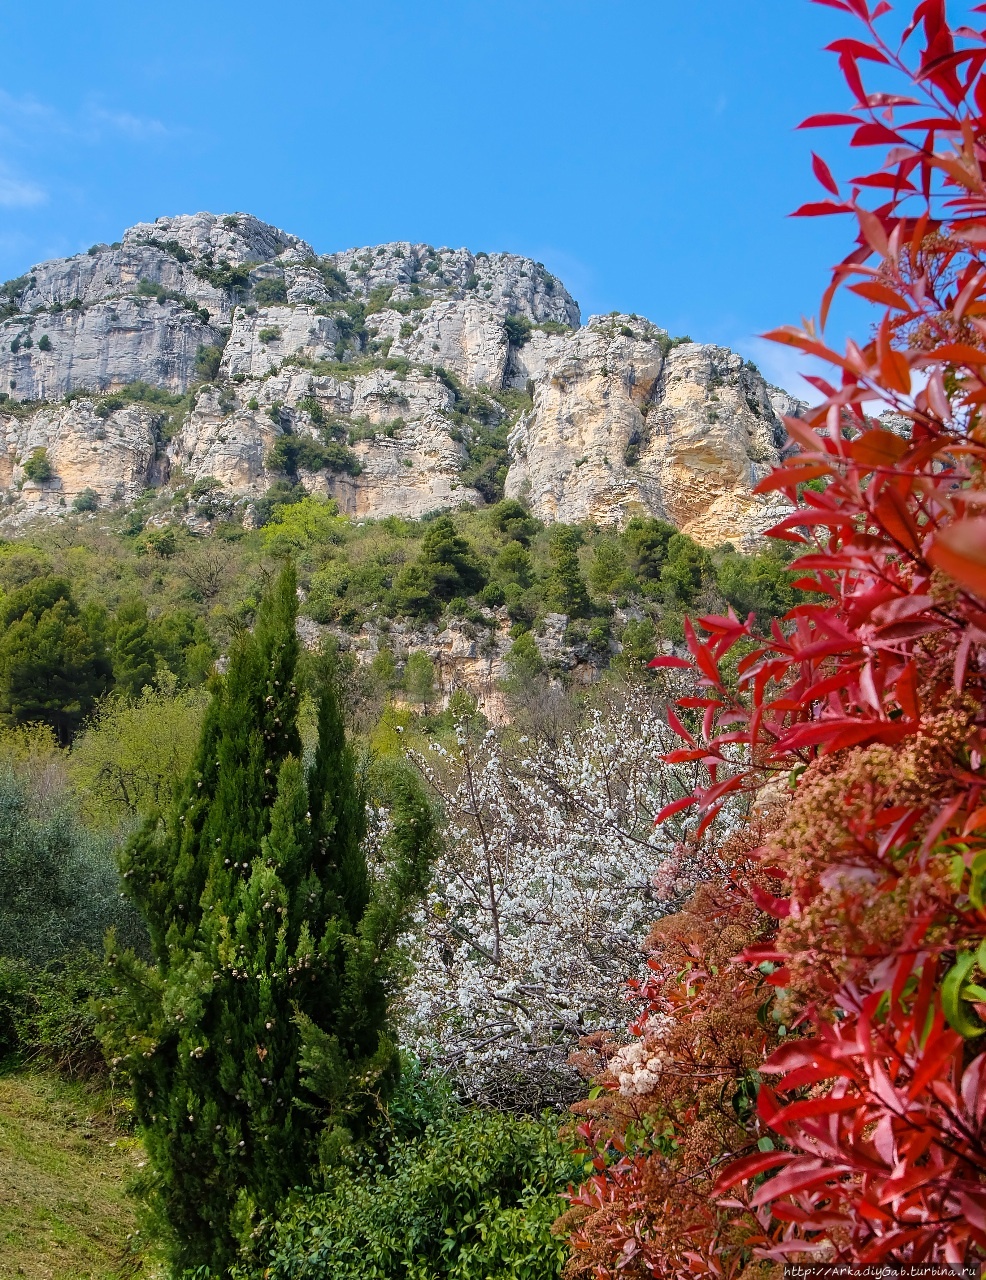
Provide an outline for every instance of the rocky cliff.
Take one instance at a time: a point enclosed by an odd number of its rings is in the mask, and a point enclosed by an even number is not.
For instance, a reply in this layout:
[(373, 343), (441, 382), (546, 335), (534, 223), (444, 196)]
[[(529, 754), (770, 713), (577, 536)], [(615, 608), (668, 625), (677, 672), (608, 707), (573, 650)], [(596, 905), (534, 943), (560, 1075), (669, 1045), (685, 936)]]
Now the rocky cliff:
[(774, 514), (750, 489), (777, 458), (785, 436), (778, 416), (798, 407), (728, 349), (679, 340), (638, 316), (593, 317), (581, 328), (578, 306), (558, 280), (532, 259), (401, 242), (322, 255), (300, 239), (245, 215), (196, 214), (132, 226), (118, 245), (95, 245), (87, 254), (41, 264), (0, 288), (0, 517), (8, 526), (40, 514), (59, 516), (79, 505), (126, 503), (150, 486), (220, 485), (245, 520), (274, 482), (287, 480), (336, 497), (344, 511), (357, 516), (407, 515), (494, 498), (503, 487), (545, 519), (618, 523), (636, 511), (663, 515), (706, 544), (751, 542)]

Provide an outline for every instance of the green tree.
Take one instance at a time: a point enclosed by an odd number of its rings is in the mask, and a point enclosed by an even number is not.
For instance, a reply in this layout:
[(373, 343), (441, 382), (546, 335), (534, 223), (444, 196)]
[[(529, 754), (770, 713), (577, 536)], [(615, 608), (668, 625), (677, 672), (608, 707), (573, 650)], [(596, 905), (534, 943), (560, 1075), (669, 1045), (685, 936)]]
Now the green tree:
[(420, 650), (410, 653), (405, 666), (403, 685), (410, 702), (422, 705), (427, 715), (429, 705), (435, 700), (436, 694), (434, 664), (426, 653)]
[(775, 553), (765, 552), (750, 557), (728, 552), (719, 562), (716, 571), (717, 583), (723, 595), (742, 618), (753, 612), (761, 626), (773, 617), (781, 617), (795, 605), (798, 594), (791, 585), (792, 577), (782, 559)]
[(533, 565), (530, 553), (520, 541), (511, 541), (500, 551), (494, 563), (494, 571), (498, 580), (506, 584), (513, 584), (522, 589), (528, 589), (533, 583)]
[(47, 575), (31, 582), (0, 599), (0, 715), (10, 724), (40, 721), (51, 725), (62, 744), (66, 743), (108, 685), (110, 670), (96, 626), (82, 616), (65, 579)]
[(136, 698), (154, 678), (157, 660), (149, 624), (146, 603), (137, 596), (122, 601), (117, 610), (112, 631), (112, 666), (116, 687), (128, 698)]
[(633, 576), (629, 571), (626, 550), (617, 538), (604, 538), (597, 544), (588, 575), (589, 584), (594, 592), (600, 595), (613, 595), (633, 591), (636, 586)]
[(578, 536), (574, 530), (565, 526), (558, 526), (552, 531), (549, 550), (550, 567), (545, 587), (546, 600), (550, 608), (571, 617), (586, 617), (591, 611), (587, 588), (581, 572), (578, 555)]
[(627, 623), (619, 637), (623, 649), (617, 664), (626, 672), (641, 672), (656, 653), (656, 632), (654, 624), (648, 617), (637, 620), (632, 620)]
[(386, 1030), (385, 976), (411, 903), (427, 878), (432, 838), (430, 812), (417, 784), (405, 773), (391, 778), (390, 872), (371, 885), (363, 844), (366, 822), (365, 793), (344, 731), (332, 680), (321, 682), (317, 748), (307, 773), (299, 757), (295, 573), (290, 563), (262, 601), (254, 633), (237, 639), (206, 716), (196, 760), (166, 820), (151, 819), (123, 851), (124, 878), (150, 932), (153, 961), (144, 965), (131, 952), (109, 953), (121, 994), (104, 1005), (101, 1027), (109, 1057), (130, 1074), (136, 1115), (154, 1170), (153, 1200), (167, 1235), (175, 1270), (204, 1266), (225, 1275), (260, 1214), (271, 1214), (292, 1186), (309, 1181), (318, 1162), (331, 1167), (365, 1131), (397, 1072), (397, 1057)]
[(711, 575), (711, 562), (708, 552), (685, 535), (677, 533), (668, 540), (665, 561), (661, 569), (660, 580), (661, 589), (669, 600), (687, 607), (693, 604), (702, 588), (705, 577)]
[(541, 525), (516, 499), (505, 499), (498, 503), (491, 509), (490, 516), (493, 527), (508, 538), (516, 540), (526, 544), (536, 533)]
[(156, 654), (183, 686), (200, 685), (205, 679), (216, 657), (215, 648), (201, 619), (186, 609), (167, 609), (151, 622), (151, 634)]
[(534, 638), (528, 630), (520, 634), (514, 641), (505, 658), (511, 677), (516, 681), (529, 681), (545, 671), (545, 664)]
[(631, 570), (637, 578), (645, 582), (659, 579), (670, 541), (678, 532), (674, 526), (664, 521), (642, 517), (634, 517), (628, 523), (621, 537), (629, 552)]
[(166, 669), (133, 700), (105, 699), (74, 742), (67, 763), (84, 818), (95, 827), (112, 827), (170, 806), (195, 756), (208, 696), (203, 688), (177, 690), (177, 677)]
[(435, 617), (443, 603), (460, 596), (467, 597), (481, 590), (488, 577), (479, 558), (466, 539), (459, 534), (450, 516), (441, 516), (430, 523), (417, 559), (404, 567), (397, 576), (394, 586), (394, 606), (397, 612)]

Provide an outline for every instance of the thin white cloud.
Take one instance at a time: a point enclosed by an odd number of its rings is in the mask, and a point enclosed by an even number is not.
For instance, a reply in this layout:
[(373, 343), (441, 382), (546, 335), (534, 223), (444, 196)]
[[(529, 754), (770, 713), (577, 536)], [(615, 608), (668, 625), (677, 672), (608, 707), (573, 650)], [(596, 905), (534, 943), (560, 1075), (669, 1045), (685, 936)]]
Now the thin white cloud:
[(24, 208), (31, 207), (44, 203), (48, 195), (42, 188), (32, 181), (16, 177), (0, 169), (0, 207), (11, 208)]
[(114, 136), (142, 141), (169, 136), (172, 131), (160, 120), (124, 110), (113, 110), (91, 95), (73, 112), (64, 112), (29, 95), (19, 98), (0, 88), (0, 135), (12, 143), (22, 143), (29, 139), (34, 143), (38, 137), (68, 138), (96, 145)]
[(154, 118), (140, 116), (124, 111), (112, 111), (97, 105), (89, 104), (83, 113), (95, 129), (118, 133), (138, 141), (167, 136), (171, 132), (164, 123)]

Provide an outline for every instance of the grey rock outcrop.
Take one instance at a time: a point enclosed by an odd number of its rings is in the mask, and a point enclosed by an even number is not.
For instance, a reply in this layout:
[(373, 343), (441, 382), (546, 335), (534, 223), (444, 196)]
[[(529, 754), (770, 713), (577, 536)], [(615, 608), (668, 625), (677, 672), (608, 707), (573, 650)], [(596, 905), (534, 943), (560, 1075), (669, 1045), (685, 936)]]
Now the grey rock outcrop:
[[(251, 216), (200, 214), (143, 222), (125, 232), (119, 244), (40, 264), (0, 289), (0, 495), (7, 493), (0, 520), (15, 524), (42, 512), (57, 515), (84, 489), (93, 489), (101, 504), (130, 501), (149, 485), (213, 480), (226, 490), (227, 506), (246, 510), (286, 475), (337, 499), (343, 511), (363, 519), (397, 513), (409, 517), (493, 496), (506, 469), (506, 493), (522, 498), (541, 519), (616, 524), (641, 511), (669, 519), (701, 541), (751, 544), (776, 515), (776, 506), (751, 495), (752, 487), (777, 459), (785, 437), (779, 416), (800, 411), (798, 403), (725, 348), (672, 341), (664, 331), (635, 315), (595, 316), (582, 328), (576, 301), (543, 266), (528, 258), (401, 242), (320, 255), (307, 243)], [(42, 447), (55, 475), (41, 486), (25, 479), (23, 461)]]
[(140, 381), (178, 394), (185, 391), (196, 376), (196, 358), (200, 348), (223, 343), (225, 335), (202, 320), (199, 313), (172, 301), (141, 297), (123, 297), (81, 308), (11, 317), (0, 324), (0, 386), (14, 400), (55, 401), (77, 390), (107, 391)]

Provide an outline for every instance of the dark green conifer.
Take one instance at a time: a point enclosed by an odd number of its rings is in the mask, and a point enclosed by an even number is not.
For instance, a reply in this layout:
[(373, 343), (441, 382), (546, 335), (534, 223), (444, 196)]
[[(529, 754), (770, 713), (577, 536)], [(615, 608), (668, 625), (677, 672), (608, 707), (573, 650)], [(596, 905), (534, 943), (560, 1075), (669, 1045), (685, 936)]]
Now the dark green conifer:
[(62, 744), (66, 744), (109, 683), (110, 669), (95, 619), (86, 617), (75, 602), (67, 579), (47, 575), (36, 578), (0, 600), (0, 718), (12, 724), (40, 721), (50, 724)]
[(487, 580), (487, 574), (483, 564), (467, 540), (459, 534), (451, 517), (444, 515), (431, 522), (416, 560), (404, 566), (394, 582), (393, 603), (399, 613), (437, 616), (443, 603), (459, 596), (467, 597), (481, 590)]
[(585, 617), (592, 611), (585, 581), (582, 575), (578, 557), (578, 537), (574, 530), (565, 526), (558, 526), (552, 532), (550, 543), (550, 558), (551, 566), (546, 585), (546, 597), (551, 608), (570, 617)]
[(292, 1186), (309, 1181), (319, 1162), (332, 1162), (358, 1140), (396, 1074), (396, 1052), (387, 1035), (384, 978), (398, 932), (427, 875), (432, 833), (429, 809), (413, 782), (401, 777), (393, 782), (390, 872), (372, 884), (365, 857), (366, 800), (330, 679), (320, 689), (317, 750), (306, 775), (297, 724), (295, 575), (289, 566), (263, 601), (255, 631), (234, 646), (227, 675), (217, 681), (196, 760), (177, 805), (167, 819), (150, 821), (123, 854), (123, 874), (152, 936), (153, 963), (110, 953), (121, 993), (103, 1012), (102, 1031), (107, 1052), (132, 1081), (136, 1113), (154, 1170), (153, 1199), (167, 1229), (175, 1270), (204, 1266), (225, 1275), (261, 1214), (271, 1214)]
[(153, 680), (156, 668), (156, 655), (150, 632), (146, 603), (137, 597), (122, 601), (117, 610), (113, 632), (112, 661), (114, 679), (117, 689), (129, 698), (137, 698), (144, 687)]

